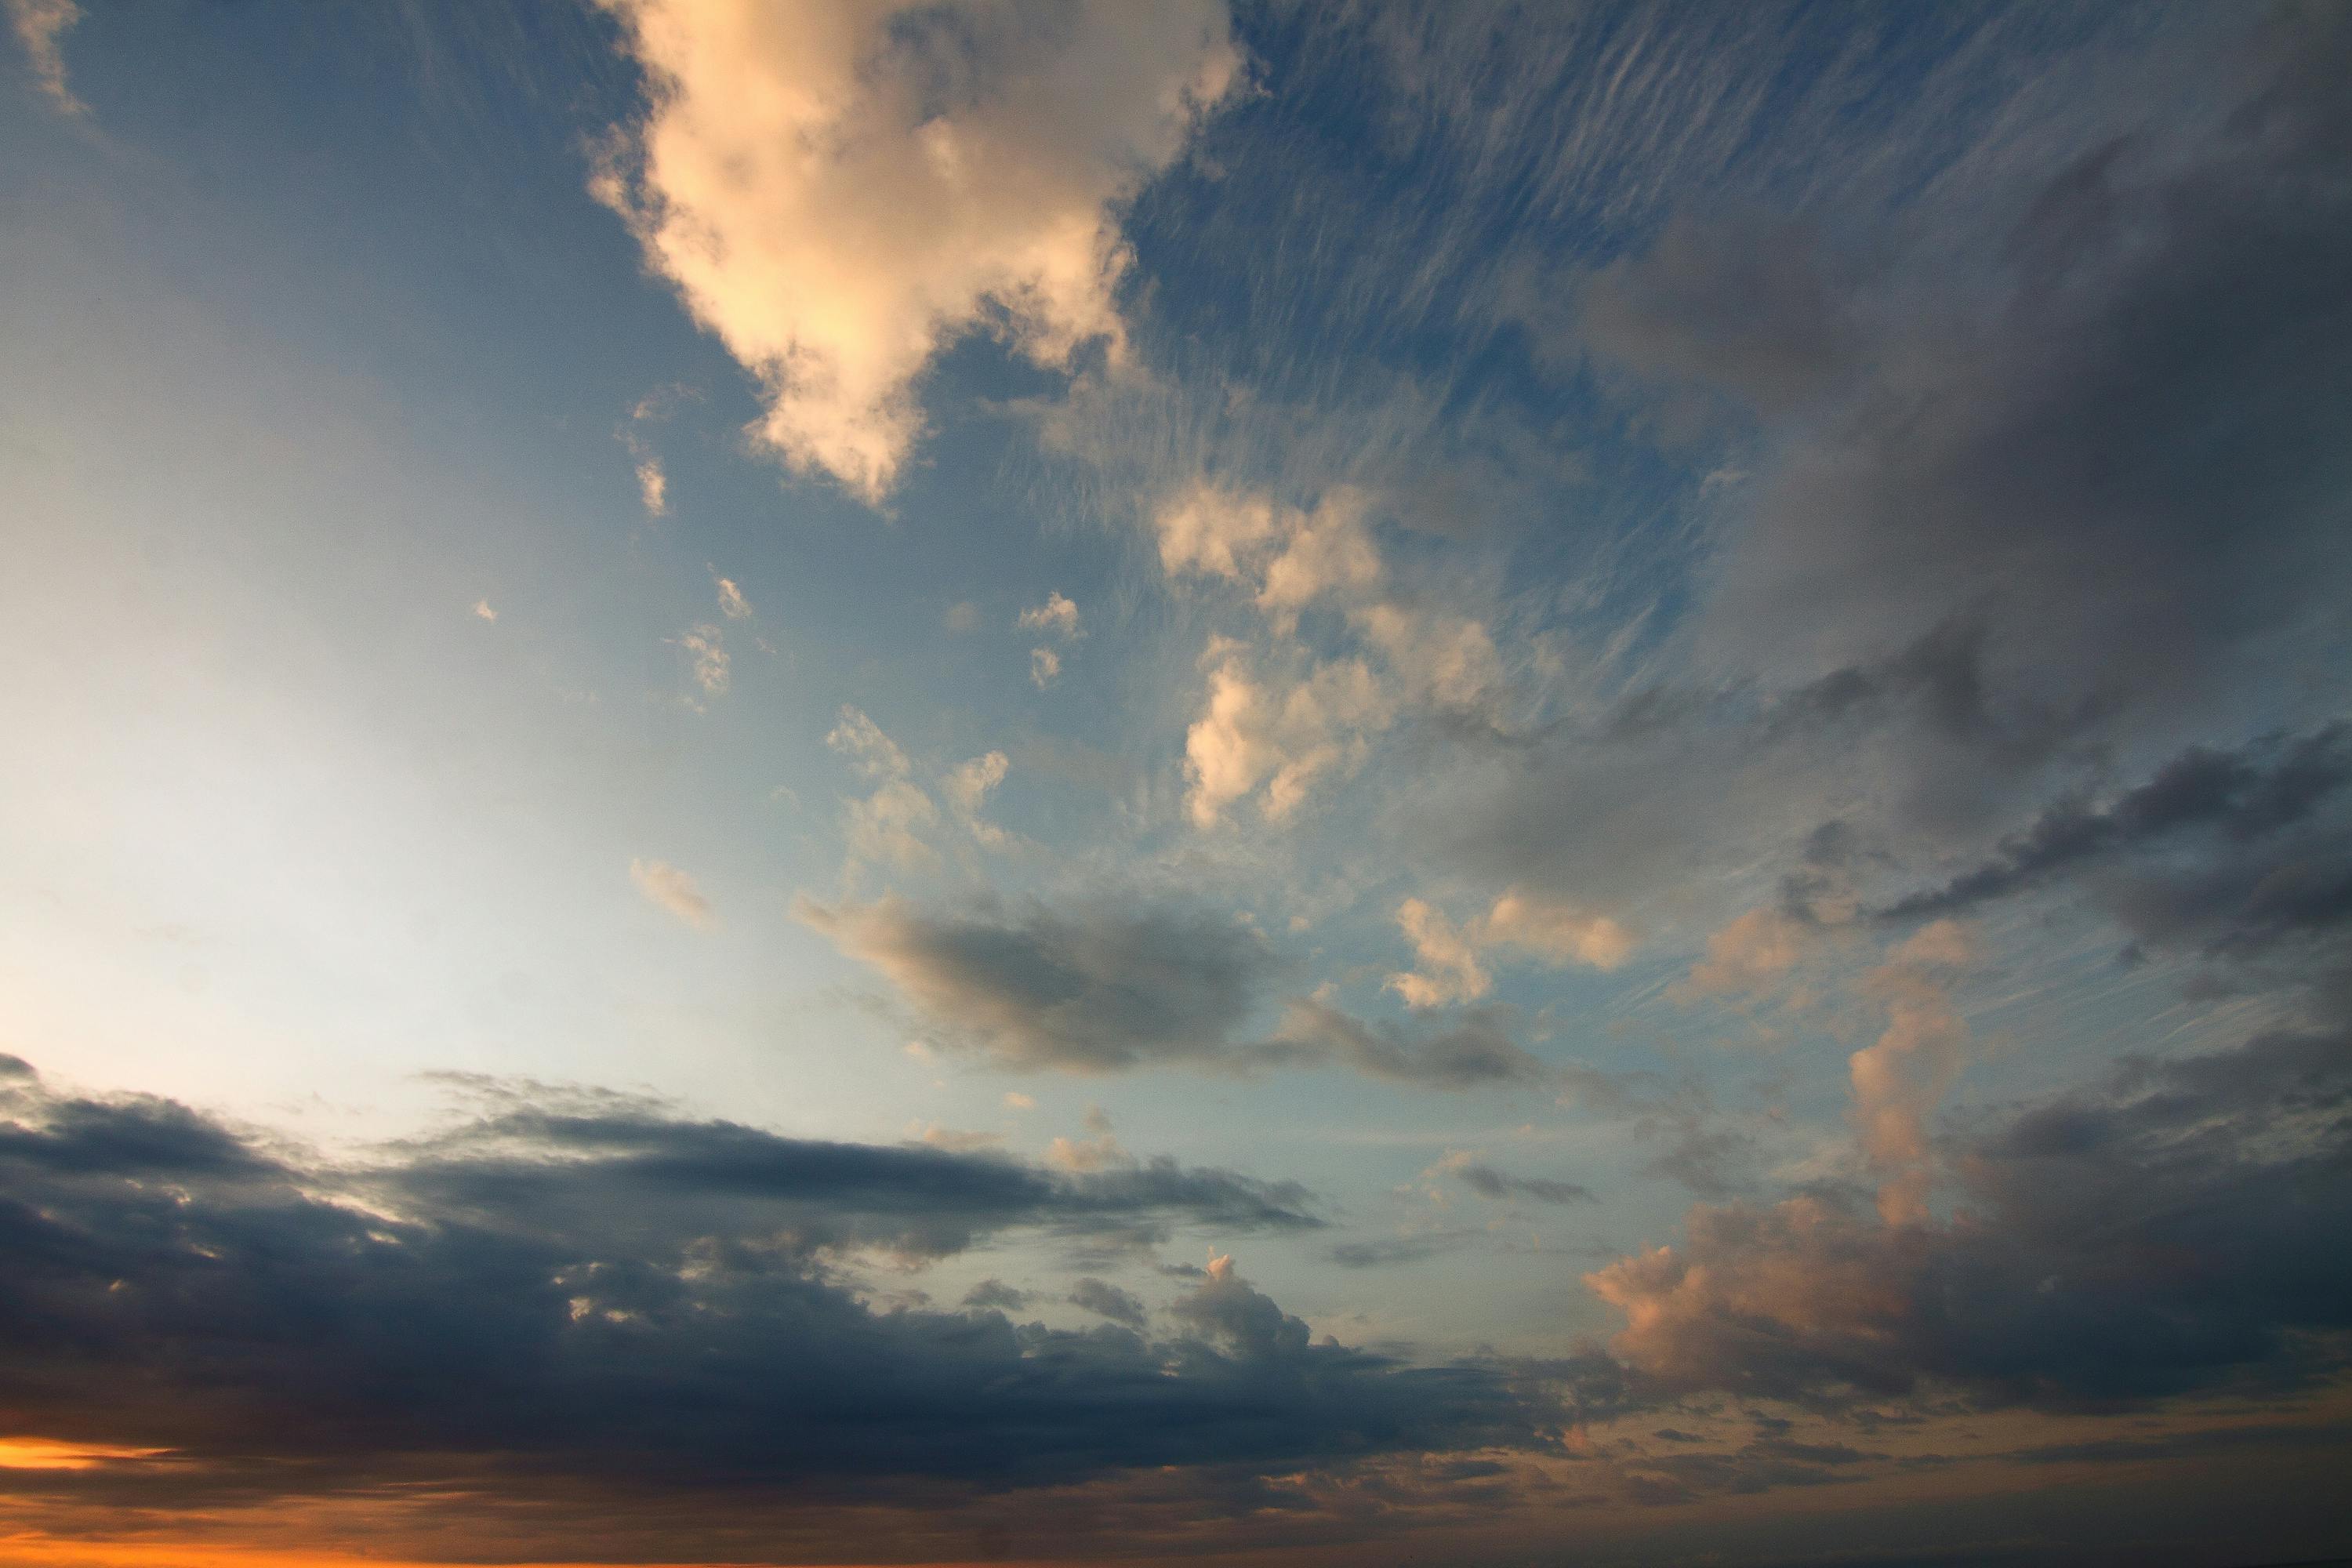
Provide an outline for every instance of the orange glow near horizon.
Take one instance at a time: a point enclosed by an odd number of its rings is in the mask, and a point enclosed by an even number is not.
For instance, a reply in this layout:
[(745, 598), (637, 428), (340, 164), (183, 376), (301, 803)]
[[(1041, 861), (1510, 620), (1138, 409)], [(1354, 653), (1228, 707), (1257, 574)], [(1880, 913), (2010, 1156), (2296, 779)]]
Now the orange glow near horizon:
[(67, 1441), (32, 1436), (0, 1437), (0, 1469), (51, 1469), (78, 1470), (92, 1468), (108, 1463), (150, 1458), (166, 1453), (167, 1449)]
[[(14, 1568), (613, 1568), (610, 1564), (582, 1562), (469, 1563), (446, 1559), (430, 1560), (360, 1554), (345, 1552), (200, 1544), (161, 1540), (130, 1541), (62, 1537), (40, 1533), (0, 1534), (0, 1560)], [(626, 1568), (774, 1568), (771, 1563), (705, 1562), (691, 1563), (630, 1563)], [(1023, 1564), (956, 1563), (897, 1565), (893, 1568), (1023, 1568)], [(822, 1568), (869, 1568), (862, 1564), (831, 1564)]]

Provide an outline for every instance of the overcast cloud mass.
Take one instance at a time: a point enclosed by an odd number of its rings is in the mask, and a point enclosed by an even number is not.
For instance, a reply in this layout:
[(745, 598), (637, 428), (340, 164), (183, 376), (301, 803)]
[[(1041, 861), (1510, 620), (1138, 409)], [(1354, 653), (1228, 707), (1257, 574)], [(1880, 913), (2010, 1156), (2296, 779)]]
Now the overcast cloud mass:
[(0, 92), (0, 1560), (68, 1568), (517, 1563), (2276, 1563), (2352, 1548), (2352, 13), (2339, 4), (1644, 6), (659, 0), (120, 7), (9, 0)]

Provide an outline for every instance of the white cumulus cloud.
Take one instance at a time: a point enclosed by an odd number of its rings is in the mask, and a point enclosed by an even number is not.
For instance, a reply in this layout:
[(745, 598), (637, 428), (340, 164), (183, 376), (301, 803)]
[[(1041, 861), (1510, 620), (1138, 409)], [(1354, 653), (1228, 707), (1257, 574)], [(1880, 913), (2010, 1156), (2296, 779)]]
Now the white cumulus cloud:
[(765, 413), (753, 432), (797, 471), (827, 473), (870, 503), (885, 499), (923, 425), (913, 384), (934, 353), (984, 324), (1040, 364), (1060, 364), (1087, 341), (1123, 342), (1111, 289), (1129, 262), (1118, 223), (1123, 201), (1176, 158), (1198, 118), (1233, 91), (1242, 69), (1222, 0), (1029, 7), (974, 3), (926, 5), (837, 0), (605, 0), (645, 79), (647, 113), (614, 140), (593, 190), (626, 219), (652, 266), (764, 387)]

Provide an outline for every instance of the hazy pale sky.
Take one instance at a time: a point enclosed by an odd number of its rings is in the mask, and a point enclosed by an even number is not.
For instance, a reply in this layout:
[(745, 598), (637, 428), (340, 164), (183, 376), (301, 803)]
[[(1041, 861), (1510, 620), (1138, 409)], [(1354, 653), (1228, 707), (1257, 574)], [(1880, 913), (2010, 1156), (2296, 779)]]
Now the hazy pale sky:
[(2352, 1215), (2352, 30), (2340, 5), (1499, 6), (695, 0), (373, 5), (10, 0), (0, 103), (0, 1559), (31, 1563), (1248, 1561), (2257, 1563), (2346, 1550)]

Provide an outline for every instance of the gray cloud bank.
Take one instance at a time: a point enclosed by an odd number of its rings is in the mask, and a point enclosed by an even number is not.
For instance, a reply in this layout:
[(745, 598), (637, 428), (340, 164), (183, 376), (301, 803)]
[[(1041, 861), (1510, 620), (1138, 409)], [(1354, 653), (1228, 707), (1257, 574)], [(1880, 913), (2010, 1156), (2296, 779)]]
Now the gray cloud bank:
[(1037, 1486), (1156, 1466), (1276, 1467), (1393, 1451), (1545, 1444), (1550, 1403), (1496, 1365), (1411, 1366), (1322, 1341), (1223, 1265), (1171, 1304), (1173, 1337), (1143, 1338), (1144, 1303), (1097, 1280), (1080, 1285), (1079, 1303), (1111, 1321), (1087, 1333), (1014, 1323), (994, 1309), (1018, 1298), (980, 1289), (967, 1311), (867, 1305), (837, 1267), (864, 1251), (939, 1258), (1018, 1230), (1127, 1244), (1188, 1227), (1236, 1236), (1312, 1228), (1299, 1189), (1163, 1163), (1079, 1175), (984, 1155), (809, 1142), (609, 1105), (593, 1113), (513, 1107), (363, 1170), (308, 1164), (168, 1100), (62, 1095), (9, 1058), (0, 1093), (0, 1328), (10, 1343), (0, 1394), (13, 1423), (48, 1436), (175, 1450), (172, 1467), (9, 1475), (10, 1487), (156, 1500), (459, 1479), (528, 1492), (543, 1482), (838, 1498), (887, 1485)]

